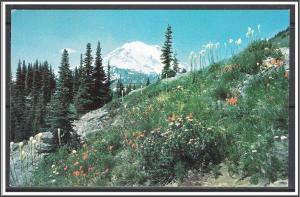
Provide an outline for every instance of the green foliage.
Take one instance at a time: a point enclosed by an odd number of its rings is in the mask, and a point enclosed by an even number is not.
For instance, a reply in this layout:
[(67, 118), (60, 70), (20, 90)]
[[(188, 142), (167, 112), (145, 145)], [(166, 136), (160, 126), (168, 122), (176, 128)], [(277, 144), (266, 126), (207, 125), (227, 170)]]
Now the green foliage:
[(92, 74), (94, 83), (93, 100), (93, 105), (94, 109), (96, 109), (103, 106), (109, 99), (110, 101), (110, 94), (109, 96), (110, 91), (109, 86), (111, 84), (107, 83), (106, 84), (107, 78), (103, 68), (102, 63), (101, 51), (100, 42), (98, 42), (95, 59), (95, 65), (93, 69), (93, 73)]
[(260, 70), (260, 66), (267, 57), (273, 57), (276, 59), (281, 59), (282, 55), (280, 51), (275, 48), (272, 44), (272, 43), (265, 40), (260, 40), (258, 41), (254, 41), (243, 51), (239, 54), (234, 56), (232, 59), (232, 63), (235, 64), (240, 65), (240, 72), (246, 73), (249, 74), (257, 74)]
[(230, 93), (230, 91), (228, 87), (223, 83), (220, 83), (216, 88), (214, 91), (215, 98), (219, 100), (224, 100), (229, 97)]
[(219, 70), (220, 70), (221, 66), (219, 63), (213, 63), (209, 68), (209, 72), (215, 72)]
[(290, 27), (286, 27), (288, 28), (278, 33), (272, 38), (269, 40), (274, 46), (281, 47), (289, 47), (290, 43)]
[[(161, 60), (164, 65), (161, 75), (161, 77), (162, 79), (172, 77), (176, 75), (176, 73), (175, 71), (171, 69), (171, 64), (173, 60), (172, 52), (173, 54), (172, 47), (172, 30), (170, 25), (168, 25), (165, 34), (165, 41), (161, 51), (162, 52), (161, 56)], [(176, 69), (176, 66), (175, 67)]]
[(170, 122), (169, 127), (165, 130), (158, 129), (151, 131), (149, 135), (139, 144), (140, 149), (138, 150), (142, 156), (146, 172), (149, 173), (150, 178), (154, 183), (161, 182), (168, 182), (168, 180), (171, 177), (170, 181), (177, 175), (181, 180), (186, 167), (187, 169), (197, 166), (205, 167), (210, 163), (218, 164), (224, 158), (224, 149), (226, 141), (226, 133), (223, 133), (212, 127), (208, 127), (198, 120), (194, 120), (191, 114), (186, 117), (180, 117)]

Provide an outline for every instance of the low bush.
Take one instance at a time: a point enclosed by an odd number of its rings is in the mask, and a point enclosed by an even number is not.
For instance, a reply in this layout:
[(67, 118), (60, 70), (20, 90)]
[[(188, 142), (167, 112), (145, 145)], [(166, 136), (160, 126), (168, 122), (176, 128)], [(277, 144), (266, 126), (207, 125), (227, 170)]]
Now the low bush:
[(249, 74), (256, 74), (260, 71), (260, 66), (267, 57), (272, 57), (276, 59), (282, 59), (283, 57), (282, 53), (273, 46), (272, 43), (265, 40), (259, 40), (253, 42), (243, 51), (237, 55), (234, 56), (231, 60), (233, 64), (237, 64), (240, 65), (240, 72), (246, 73)]
[(206, 168), (210, 163), (217, 164), (223, 159), (226, 154), (224, 150), (226, 145), (226, 134), (213, 127), (208, 127), (198, 120), (193, 119), (192, 113), (185, 117), (183, 116), (176, 118), (174, 114), (169, 118), (169, 127), (165, 130), (158, 128), (154, 130), (146, 137), (142, 140), (137, 141), (138, 145), (138, 153), (142, 156), (143, 164), (153, 183), (157, 183), (162, 182), (167, 183), (171, 181), (175, 178), (182, 179), (187, 169), (195, 167), (195, 166)]

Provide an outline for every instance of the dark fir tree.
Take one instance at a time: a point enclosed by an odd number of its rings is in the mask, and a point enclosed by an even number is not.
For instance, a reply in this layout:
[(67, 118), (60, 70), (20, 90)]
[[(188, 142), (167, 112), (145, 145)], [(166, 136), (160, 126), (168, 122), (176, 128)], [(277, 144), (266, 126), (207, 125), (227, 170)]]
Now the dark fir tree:
[(77, 92), (80, 84), (80, 78), (79, 71), (77, 67), (78, 66), (76, 66), (73, 72), (73, 95), (76, 95)]
[(25, 139), (28, 135), (27, 131), (25, 127), (25, 120), (26, 114), (25, 109), (25, 95), (24, 82), (22, 78), (22, 72), (21, 63), (19, 60), (19, 62), (16, 73), (16, 80), (15, 85), (16, 86), (12, 85), (11, 104), (12, 111), (11, 115), (16, 121), (14, 124), (14, 130), (15, 128), (14, 135), (16, 141), (19, 141)]
[(41, 83), (40, 78), (39, 74), (40, 76), (39, 69), (39, 63), (37, 59), (35, 63), (34, 62), (33, 70), (33, 74), (32, 91), (32, 99), (33, 105), (37, 104), (37, 102), (39, 95), (40, 85)]
[(179, 62), (177, 58), (177, 54), (175, 53), (174, 52), (173, 61), (173, 69), (175, 73), (178, 73), (179, 71)]
[(93, 97), (94, 93), (94, 83), (92, 75), (93, 68), (92, 63), (93, 59), (92, 54), (91, 45), (92, 44), (88, 43), (86, 49), (85, 57), (84, 60), (84, 64), (81, 82), (75, 99), (75, 106), (78, 114), (80, 115), (85, 113), (93, 109), (93, 105), (94, 101)]
[(42, 98), (40, 99), (43, 106), (44, 105), (45, 105), (50, 101), (51, 97), (51, 74), (49, 69), (49, 65), (47, 61), (46, 60), (43, 64), (42, 82), (42, 90), (41, 94)]
[(146, 86), (150, 85), (150, 80), (151, 79), (147, 78)]
[(168, 78), (174, 76), (174, 72), (171, 68), (172, 56), (172, 30), (170, 25), (168, 25), (165, 34), (165, 41), (161, 51), (162, 52), (161, 57), (162, 64), (164, 65), (161, 75), (162, 80), (163, 79), (167, 77)]
[(104, 105), (105, 104), (107, 99), (106, 100), (107, 91), (108, 91), (106, 87), (106, 75), (103, 68), (102, 62), (101, 51), (100, 42), (98, 42), (96, 50), (95, 63), (93, 64), (95, 64), (92, 75), (94, 83), (94, 94), (93, 98), (94, 100), (94, 104), (93, 108), (96, 109)]
[(122, 90), (124, 95), (124, 86), (122, 82), (122, 80), (120, 77), (117, 82), (116, 89), (116, 93), (118, 97), (121, 97), (122, 95)]
[(107, 79), (105, 84), (106, 90), (107, 88), (106, 97), (106, 102), (108, 102), (112, 100), (112, 92), (110, 88), (112, 82), (111, 81), (111, 66), (109, 61), (108, 60), (107, 71)]
[(60, 130), (61, 136), (61, 145), (70, 144), (72, 143), (74, 131), (73, 131), (70, 118), (70, 104), (72, 100), (70, 99), (72, 92), (72, 75), (71, 71), (69, 67), (69, 58), (68, 53), (65, 48), (62, 54), (61, 64), (58, 71), (59, 75), (56, 93), (54, 95), (48, 108), (49, 112), (48, 115), (50, 121), (51, 127), (52, 132), (54, 137), (54, 144), (56, 147), (59, 145), (58, 140), (58, 127)]
[(64, 100), (61, 102), (70, 104), (72, 102), (73, 96), (73, 79), (71, 69), (70, 71), (69, 56), (68, 51), (65, 49), (64, 48), (62, 55), (61, 62), (58, 73), (59, 75), (58, 83), (60, 91), (61, 91), (65, 92), (59, 96), (63, 96), (59, 98)]
[(26, 95), (26, 89), (25, 91), (26, 83), (26, 79), (27, 71), (27, 67), (25, 62), (23, 59), (22, 68), (21, 79), (22, 83), (22, 87), (25, 95)]
[(33, 78), (33, 68), (31, 63), (29, 63), (28, 66), (26, 77), (25, 90), (26, 88), (26, 95), (29, 95), (30, 94), (32, 90)]
[(54, 94), (56, 87), (56, 80), (54, 72), (54, 69), (53, 71), (51, 64), (50, 67), (50, 79), (49, 84), (50, 82), (50, 87), (51, 95)]
[(84, 73), (83, 62), (83, 58), (81, 53), (80, 58), (80, 64), (78, 70), (80, 82), (82, 80)]

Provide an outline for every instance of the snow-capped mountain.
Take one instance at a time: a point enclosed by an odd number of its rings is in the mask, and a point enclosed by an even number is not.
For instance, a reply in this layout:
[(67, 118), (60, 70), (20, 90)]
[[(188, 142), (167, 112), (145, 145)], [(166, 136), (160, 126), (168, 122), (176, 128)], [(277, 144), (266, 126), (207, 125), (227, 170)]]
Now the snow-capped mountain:
[(109, 60), (111, 66), (120, 69), (124, 69), (135, 72), (139, 73), (148, 74), (159, 74), (162, 70), (163, 66), (160, 60), (161, 48), (157, 45), (148, 45), (140, 41), (133, 41), (135, 42), (126, 43), (122, 46), (114, 50), (105, 56), (103, 61), (106, 66)]

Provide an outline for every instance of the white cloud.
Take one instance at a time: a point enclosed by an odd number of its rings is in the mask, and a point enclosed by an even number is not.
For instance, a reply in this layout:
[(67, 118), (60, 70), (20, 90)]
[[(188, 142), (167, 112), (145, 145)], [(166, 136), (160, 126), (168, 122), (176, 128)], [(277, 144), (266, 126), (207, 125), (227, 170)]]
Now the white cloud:
[(70, 48), (65, 48), (64, 48), (59, 51), (62, 53), (64, 49), (66, 49), (67, 50), (69, 54), (75, 53), (78, 52), (74, 49)]

